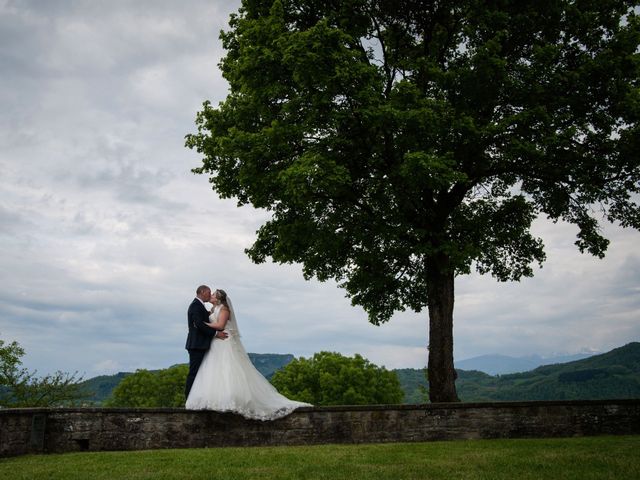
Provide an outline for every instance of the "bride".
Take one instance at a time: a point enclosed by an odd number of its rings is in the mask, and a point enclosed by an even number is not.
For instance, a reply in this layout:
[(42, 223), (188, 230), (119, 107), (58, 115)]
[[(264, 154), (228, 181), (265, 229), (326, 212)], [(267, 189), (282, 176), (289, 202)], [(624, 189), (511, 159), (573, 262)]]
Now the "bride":
[(231, 301), (223, 290), (216, 290), (210, 299), (214, 307), (207, 325), (217, 330), (223, 330), (228, 333), (228, 338), (222, 342), (215, 337), (205, 355), (187, 399), (185, 408), (195, 410), (203, 409), (238, 413), (249, 419), (271, 420), (286, 416), (299, 407), (312, 405), (306, 403), (290, 400), (280, 394), (252, 364), (241, 342), (233, 307)]

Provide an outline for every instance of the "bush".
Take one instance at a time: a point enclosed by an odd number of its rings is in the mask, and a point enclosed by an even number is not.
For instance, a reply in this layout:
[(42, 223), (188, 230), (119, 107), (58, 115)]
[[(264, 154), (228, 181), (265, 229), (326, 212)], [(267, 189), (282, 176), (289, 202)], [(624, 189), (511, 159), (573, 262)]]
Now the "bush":
[(158, 371), (152, 371), (141, 369), (123, 379), (114, 390), (111, 397), (105, 402), (105, 406), (114, 407), (183, 407), (185, 402), (184, 393), (184, 388), (189, 366), (183, 365), (178, 365)]
[(376, 404), (394, 404), (401, 403), (404, 395), (397, 377), (396, 373), (374, 365), (358, 354), (353, 357), (346, 357), (338, 353), (328, 352), (319, 352), (309, 359), (301, 358), (294, 360), (281, 370), (277, 371), (272, 378), (272, 383), (281, 393), (289, 398), (318, 405), (353, 405)]

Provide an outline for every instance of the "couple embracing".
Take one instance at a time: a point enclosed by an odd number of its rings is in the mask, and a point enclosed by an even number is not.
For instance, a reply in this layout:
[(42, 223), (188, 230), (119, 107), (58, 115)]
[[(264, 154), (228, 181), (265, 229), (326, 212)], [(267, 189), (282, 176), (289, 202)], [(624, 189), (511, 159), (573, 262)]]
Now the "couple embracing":
[[(241, 342), (234, 310), (230, 299), (223, 290), (212, 291), (207, 285), (200, 285), (196, 291), (196, 297), (188, 308), (188, 335), (186, 345), (189, 355), (189, 370), (185, 388), (186, 408), (197, 410), (203, 409), (238, 413), (247, 418), (262, 420), (271, 420), (285, 416), (300, 406), (311, 406), (306, 403), (290, 400), (279, 393), (252, 364)], [(214, 305), (210, 312), (207, 308), (206, 303)]]

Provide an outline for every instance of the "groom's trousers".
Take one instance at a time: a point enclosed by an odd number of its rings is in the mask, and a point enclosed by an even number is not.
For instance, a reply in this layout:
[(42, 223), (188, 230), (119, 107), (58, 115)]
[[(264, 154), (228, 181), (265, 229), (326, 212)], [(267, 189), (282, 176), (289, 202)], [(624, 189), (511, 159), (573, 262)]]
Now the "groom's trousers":
[(185, 399), (188, 398), (191, 389), (197, 373), (207, 350), (188, 350), (189, 356), (189, 371), (187, 377), (185, 388)]

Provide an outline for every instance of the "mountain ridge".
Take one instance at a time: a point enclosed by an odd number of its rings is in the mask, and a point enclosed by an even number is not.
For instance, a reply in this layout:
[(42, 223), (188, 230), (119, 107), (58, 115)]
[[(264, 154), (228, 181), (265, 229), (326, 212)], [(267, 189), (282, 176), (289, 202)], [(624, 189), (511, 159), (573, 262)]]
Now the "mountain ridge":
[(492, 375), (498, 375), (530, 371), (540, 366), (552, 364), (566, 363), (591, 357), (599, 352), (581, 353), (570, 355), (559, 355), (551, 357), (544, 357), (535, 354), (527, 356), (519, 357), (497, 354), (490, 354), (473, 357), (455, 362), (455, 368), (462, 370), (474, 370), (483, 372)]

